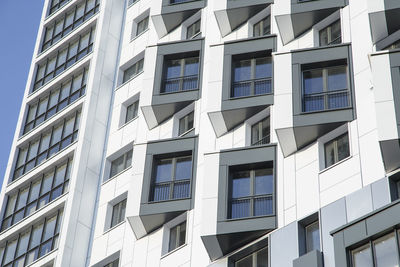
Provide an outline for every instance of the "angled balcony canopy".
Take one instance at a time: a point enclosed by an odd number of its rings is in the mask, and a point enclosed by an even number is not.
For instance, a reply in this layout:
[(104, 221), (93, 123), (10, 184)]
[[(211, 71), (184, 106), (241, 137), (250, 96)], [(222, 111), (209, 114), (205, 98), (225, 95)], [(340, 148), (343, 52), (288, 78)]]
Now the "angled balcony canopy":
[[(400, 22), (399, 18), (400, 10), (400, 1), (392, 0), (368, 0), (370, 8), (369, 16), (372, 38), (373, 42), (376, 43), (388, 36), (392, 34), (400, 29)], [(377, 5), (376, 2), (382, 2), (381, 5)]]

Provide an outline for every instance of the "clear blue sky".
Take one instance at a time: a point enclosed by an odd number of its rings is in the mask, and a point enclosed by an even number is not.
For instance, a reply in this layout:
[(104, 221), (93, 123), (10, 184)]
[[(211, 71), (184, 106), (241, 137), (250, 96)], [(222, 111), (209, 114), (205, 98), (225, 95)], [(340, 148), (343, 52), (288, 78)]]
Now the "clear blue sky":
[(44, 0), (0, 0), (0, 49), (1, 53), (0, 62), (0, 88), (1, 93), (0, 102), (0, 121), (1, 125), (0, 144), (0, 184), (2, 184), (7, 163), (21, 105), (33, 52), (42, 11)]

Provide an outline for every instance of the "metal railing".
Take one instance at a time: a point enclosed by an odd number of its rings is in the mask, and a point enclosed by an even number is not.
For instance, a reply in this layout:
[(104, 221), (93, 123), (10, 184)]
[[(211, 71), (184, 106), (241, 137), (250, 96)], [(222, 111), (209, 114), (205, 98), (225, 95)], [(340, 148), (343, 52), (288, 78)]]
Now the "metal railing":
[(242, 218), (256, 216), (261, 216), (272, 215), (274, 211), (273, 206), (273, 200), (272, 195), (265, 195), (261, 196), (257, 196), (237, 199), (231, 199), (231, 211), (230, 218), (234, 219), (238, 218)]
[(272, 92), (272, 78), (262, 78), (260, 79), (255, 79), (243, 81), (233, 82), (231, 92), (231, 98), (243, 97), (257, 95), (268, 94)]
[(347, 88), (342, 90), (331, 91), (319, 93), (309, 94), (303, 96), (303, 112), (308, 112), (328, 110), (334, 109), (345, 108), (350, 106), (349, 101), (349, 92)]
[(190, 90), (194, 90), (198, 89), (198, 75), (190, 75), (192, 76), (187, 76), (175, 78), (167, 79), (163, 81), (163, 86), (161, 92), (162, 93), (169, 93), (183, 91)]
[(268, 135), (257, 141), (251, 144), (252, 146), (256, 146), (260, 145), (269, 144), (270, 142), (270, 136), (268, 133)]
[(190, 194), (190, 180), (180, 180), (176, 181), (173, 181), (161, 183), (154, 184), (153, 188), (152, 201), (160, 201), (189, 198)]

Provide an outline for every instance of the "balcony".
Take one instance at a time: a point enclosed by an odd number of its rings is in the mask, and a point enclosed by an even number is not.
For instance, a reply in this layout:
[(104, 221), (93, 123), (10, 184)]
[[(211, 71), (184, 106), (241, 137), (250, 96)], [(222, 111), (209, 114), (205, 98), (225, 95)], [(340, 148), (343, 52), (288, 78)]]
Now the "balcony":
[[(194, 198), (196, 177), (197, 149), (198, 139), (196, 135), (193, 137), (181, 137), (177, 139), (171, 139), (151, 142), (147, 144), (144, 169), (142, 186), (140, 200), (140, 205), (136, 211), (132, 209), (128, 212), (127, 217), (137, 238), (140, 238), (157, 229), (167, 222), (188, 210), (194, 208)], [(130, 190), (130, 193), (137, 195), (137, 188)], [(133, 202), (136, 196), (132, 196)]]
[(155, 15), (152, 16), (153, 23), (160, 38), (166, 35), (179, 26), (187, 19), (192, 16), (200, 10), (206, 6), (206, 0), (162, 0), (161, 10), (159, 6), (153, 9), (156, 10)]
[(398, 18), (398, 15), (400, 11), (400, 2), (391, 0), (368, 0), (368, 6), (369, 16), (372, 38), (373, 42), (376, 43), (400, 29), (400, 22)]
[(276, 162), (276, 143), (267, 145), (253, 146), (237, 149), (231, 149), (218, 152), (205, 154), (205, 167), (208, 171), (207, 177), (204, 181), (207, 191), (203, 191), (203, 205), (208, 207), (203, 215), (206, 219), (201, 230), (201, 237), (211, 260), (214, 260), (228, 254), (237, 249), (271, 231), (277, 227), (276, 216), (276, 196), (275, 192)]
[[(271, 54), (276, 48), (276, 35), (268, 35), (268, 36), (246, 39), (229, 42), (223, 44), (223, 58), (214, 58), (216, 67), (221, 64), (216, 63), (223, 60), (222, 79), (217, 82), (222, 83), (221, 101), (218, 104), (217, 111), (213, 111), (208, 113), (211, 122), (217, 137), (221, 136), (249, 118), (274, 103), (273, 88), (273, 75), (272, 68), (273, 64)], [(218, 73), (219, 69), (214, 72)]]
[(158, 44), (157, 51), (156, 67), (154, 79), (154, 88), (151, 103), (151, 105), (141, 107), (149, 129), (152, 129), (171, 117), (177, 112), (190, 104), (194, 101), (198, 100), (200, 95), (203, 59), (203, 53), (204, 39), (198, 39), (194, 40), (190, 40), (164, 44)]
[(316, 24), (340, 9), (348, 5), (348, 0), (291, 0), (291, 4), (287, 7), (285, 6), (279, 7), (279, 15), (276, 16), (276, 21), (282, 38), (283, 44), (286, 44), (298, 37), (305, 32), (312, 28)]
[(377, 52), (370, 56), (370, 61), (373, 78), (376, 116), (379, 142), (386, 172), (390, 172), (400, 167), (400, 93), (398, 89), (400, 85), (400, 52), (397, 48), (397, 50)]
[[(351, 49), (350, 44), (342, 44), (328, 47), (296, 50), (289, 53), (275, 54), (275, 67), (282, 70), (276, 80), (285, 82), (276, 83), (276, 101), (282, 104), (276, 106), (275, 112), (291, 119), (277, 121), (276, 132), (278, 139), (285, 157), (315, 141), (323, 135), (355, 118), (355, 111), (353, 107), (353, 87)], [(286, 62), (291, 62), (289, 66)]]
[(215, 1), (216, 11), (214, 12), (221, 34), (223, 37), (227, 35), (236, 29), (244, 23), (250, 18), (258, 13), (267, 7), (275, 1), (272, 0), (222, 0), (218, 1)]

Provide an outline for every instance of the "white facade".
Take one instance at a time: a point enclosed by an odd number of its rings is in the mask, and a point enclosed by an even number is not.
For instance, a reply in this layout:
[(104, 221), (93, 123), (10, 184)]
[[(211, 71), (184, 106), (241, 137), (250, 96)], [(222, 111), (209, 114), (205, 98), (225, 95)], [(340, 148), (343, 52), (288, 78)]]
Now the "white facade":
[[(239, 266), (240, 259), (263, 247), (268, 247), (268, 266), (276, 267), (297, 266), (322, 266), (320, 262), (306, 264), (302, 230), (303, 223), (318, 221), (318, 246), (325, 267), (339, 267), (337, 249), (333, 236), (340, 227), (345, 227), (392, 205), (396, 194), (399, 149), (391, 144), (399, 141), (398, 97), (393, 87), (400, 79), (393, 73), (400, 68), (393, 59), (397, 50), (389, 51), (385, 48), (398, 40), (400, 25), (389, 25), (389, 16), (381, 18), (387, 0), (330, 1), (254, 0), (243, 6), (240, 0), (177, 1), (173, 5), (167, 0), (99, 0), (67, 0), (49, 16), (50, 6), (57, 1), (46, 0), (24, 97), (1, 193), (0, 267), (12, 262), (19, 266), (144, 266)], [(272, 212), (255, 219), (250, 216), (236, 221), (228, 214), (233, 196), (230, 171), (238, 166), (262, 165), (266, 162), (271, 163), (273, 173)], [(349, 106), (335, 110), (327, 108), (307, 113), (297, 96), (306, 90), (301, 75), (311, 69), (330, 68), (336, 64), (346, 64)], [(224, 88), (231, 88), (233, 63), (238, 57), (256, 52), (264, 56), (263, 42), (272, 44), (264, 49), (271, 59), (272, 77), (270, 98), (250, 97), (248, 101), (225, 99)], [(180, 204), (174, 199), (158, 203), (151, 198), (159, 157), (177, 158), (188, 156), (185, 147), (195, 139), (191, 155), (191, 177), (187, 202)], [(85, 69), (87, 73), (84, 93), (41, 122), (38, 118), (33, 129), (25, 130), (30, 107), (81, 74)], [(197, 97), (183, 91), (162, 94), (168, 61), (197, 56)], [(23, 234), (61, 210), (58, 229), (53, 234), (51, 248), (45, 252), (45, 234), (40, 238), (36, 256), (29, 261), (33, 246), (26, 248), (25, 262), (19, 262), (20, 252), (10, 255), (15, 237), (21, 245)], [(58, 40), (54, 40), (43, 52), (41, 47), (46, 40), (46, 28), (62, 19), (66, 17), (82, 3), (86, 3), (85, 13), (98, 3), (99, 7)], [(40, 177), (44, 188), (46, 174), (66, 161), (70, 164), (70, 173), (65, 174), (63, 191), (53, 198), (58, 185), (55, 178), (49, 193), (41, 189), (34, 208), (28, 213), (33, 186)], [(63, 49), (82, 39), (89, 30), (92, 34), (92, 47), (70, 64), (59, 68)], [(348, 137), (348, 155), (327, 167), (326, 143), (346, 133)], [(252, 147), (252, 125), (269, 116), (269, 143)], [(320, 32), (339, 19), (341, 43), (329, 46), (320, 46)], [(62, 136), (54, 154), (57, 124), (79, 113), (71, 137)], [(171, 251), (171, 242), (173, 228), (186, 220), (184, 243)], [(11, 196), (18, 192), (22, 196), (26, 187), (30, 187), (23, 214), (20, 220), (18, 201), (9, 212)], [(255, 24), (267, 17), (271, 17), (270, 34), (253, 38)], [(180, 120), (194, 110), (193, 128), (188, 135), (180, 136)], [(55, 64), (53, 78), (44, 78), (38, 87), (39, 67), (47, 62), (45, 73), (50, 69), (53, 55), (59, 55)], [(200, 33), (192, 40), (187, 40), (188, 28), (200, 18)], [(296, 32), (303, 26), (296, 13), (315, 18), (302, 32)], [(42, 146), (50, 128), (52, 137), (46, 156), (42, 160)], [(129, 114), (132, 103), (139, 106), (133, 116)], [(23, 161), (19, 155), (28, 144), (28, 151)], [(389, 9), (400, 14), (400, 8), (392, 3)], [(353, 243), (345, 247), (350, 259)], [(9, 215), (13, 221), (8, 228), (4, 226)], [(348, 51), (347, 55), (339, 55), (333, 49)], [(113, 172), (120, 159), (123, 168)], [(117, 211), (123, 216), (114, 224)], [(302, 106), (302, 112), (296, 112), (296, 105)], [(349, 266), (362, 266), (350, 260)], [(148, 27), (141, 28), (147, 17)], [(373, 237), (359, 240), (363, 244)], [(234, 20), (243, 20), (237, 27)], [(52, 104), (46, 104), (48, 114)]]

